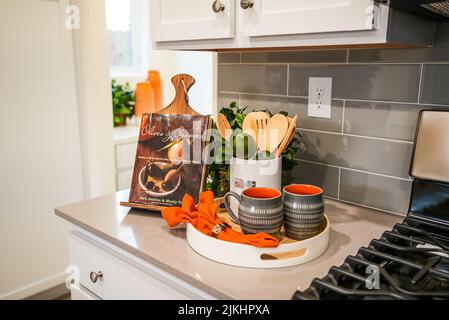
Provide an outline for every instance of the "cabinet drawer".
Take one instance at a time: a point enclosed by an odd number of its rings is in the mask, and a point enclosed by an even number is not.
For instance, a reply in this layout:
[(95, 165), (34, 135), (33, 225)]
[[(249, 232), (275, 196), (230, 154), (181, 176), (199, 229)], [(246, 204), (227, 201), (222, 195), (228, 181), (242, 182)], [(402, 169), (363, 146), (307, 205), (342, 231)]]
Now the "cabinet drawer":
[(117, 191), (125, 190), (126, 189), (130, 189), (132, 181), (133, 171), (132, 169), (129, 170), (121, 171), (117, 173)]
[[(107, 300), (113, 300), (117, 299), (122, 300), (130, 299), (137, 300), (168, 300), (189, 299), (198, 298), (193, 295), (189, 295), (188, 291), (184, 290), (182, 286), (167, 279), (153, 271), (148, 271), (138, 266), (132, 260), (93, 240), (86, 238), (76, 232), (71, 232), (69, 238), (70, 258), (71, 264), (77, 266), (80, 272), (80, 288), (84, 287), (100, 298)], [(94, 283), (90, 277), (91, 272), (101, 272), (103, 276)]]
[(80, 301), (89, 300), (99, 300), (98, 297), (96, 297), (92, 294), (88, 292), (81, 287), (77, 288), (72, 288), (71, 291), (71, 300), (76, 300)]
[(134, 166), (135, 158), (137, 147), (137, 143), (131, 143), (127, 144), (117, 145), (115, 151), (116, 149), (116, 162), (117, 170), (119, 170), (131, 168)]

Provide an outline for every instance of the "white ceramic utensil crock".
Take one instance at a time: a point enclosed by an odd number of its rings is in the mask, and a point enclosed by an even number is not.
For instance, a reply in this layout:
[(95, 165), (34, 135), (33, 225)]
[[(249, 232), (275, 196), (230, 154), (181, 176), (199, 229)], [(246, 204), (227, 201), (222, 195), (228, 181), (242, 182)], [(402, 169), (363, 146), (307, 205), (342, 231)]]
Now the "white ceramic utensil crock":
[[(236, 158), (232, 158), (230, 164), (230, 169), (231, 173), (230, 178), (230, 190), (240, 195), (246, 189), (256, 187), (271, 188), (282, 192), (281, 182), (282, 176), (282, 157), (270, 160), (247, 160)], [(231, 208), (236, 212), (238, 211), (238, 202), (234, 199), (230, 199)]]

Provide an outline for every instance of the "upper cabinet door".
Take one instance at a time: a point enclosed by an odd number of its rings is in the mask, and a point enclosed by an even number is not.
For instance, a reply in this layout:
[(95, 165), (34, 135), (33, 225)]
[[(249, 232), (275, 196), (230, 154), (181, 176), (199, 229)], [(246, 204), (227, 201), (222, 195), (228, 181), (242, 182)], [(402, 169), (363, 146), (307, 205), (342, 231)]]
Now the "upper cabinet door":
[(207, 0), (150, 0), (151, 30), (152, 41), (158, 42), (171, 41), (197, 40), (234, 38), (234, 0), (221, 0), (217, 1)]
[(346, 31), (350, 31), (369, 30), (374, 29), (374, 18), (375, 6), (373, 0), (247, 0), (236, 0), (242, 13), (243, 19), (243, 34), (246, 36), (267, 36), (301, 34)]

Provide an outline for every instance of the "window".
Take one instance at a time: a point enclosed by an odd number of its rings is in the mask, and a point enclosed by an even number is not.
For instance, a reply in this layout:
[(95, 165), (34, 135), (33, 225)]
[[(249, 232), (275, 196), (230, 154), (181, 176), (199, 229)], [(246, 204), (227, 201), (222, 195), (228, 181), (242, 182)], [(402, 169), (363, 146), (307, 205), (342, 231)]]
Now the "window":
[(149, 16), (146, 9), (145, 0), (105, 0), (106, 8), (106, 18), (109, 42), (109, 49), (111, 73), (112, 76), (128, 76), (143, 73), (145, 52), (149, 49), (144, 44), (150, 41), (144, 40), (148, 34), (146, 28)]

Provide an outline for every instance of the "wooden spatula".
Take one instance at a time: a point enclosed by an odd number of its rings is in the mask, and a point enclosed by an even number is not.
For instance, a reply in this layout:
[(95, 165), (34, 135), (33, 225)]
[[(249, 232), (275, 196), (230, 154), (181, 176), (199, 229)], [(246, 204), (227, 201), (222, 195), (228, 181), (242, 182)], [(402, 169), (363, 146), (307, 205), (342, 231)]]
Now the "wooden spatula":
[(286, 134), (289, 127), (289, 123), (287, 117), (281, 114), (275, 114), (269, 121), (264, 131), (263, 141), (260, 145), (260, 151), (268, 151), (272, 153), (277, 149), (283, 140)]
[(158, 112), (160, 114), (168, 114), (191, 115), (201, 115), (193, 109), (188, 102), (188, 92), (195, 82), (195, 79), (191, 76), (187, 74), (178, 74), (171, 79), (176, 91), (175, 99), (165, 108)]
[(298, 120), (298, 115), (297, 115), (292, 119), (288, 118), (289, 124), (288, 130), (276, 153), (276, 158), (280, 157), (284, 151), (288, 146), (292, 140), (294, 136), (296, 130), (297, 118)]
[(217, 117), (217, 128), (220, 134), (225, 140), (229, 140), (230, 137), (232, 133), (232, 129), (230, 124), (225, 115), (221, 113), (219, 113)]
[(264, 137), (265, 133), (265, 129), (270, 119), (270, 117), (267, 113), (263, 112), (255, 112), (253, 118), (252, 123), (253, 121), (252, 127), (255, 128), (255, 132), (256, 136), (255, 138), (258, 149), (259, 150), (263, 150)]
[(243, 133), (246, 133), (252, 136), (257, 143), (257, 132), (256, 117), (258, 116), (258, 112), (252, 112), (248, 114), (247, 114), (242, 125), (242, 129)]

